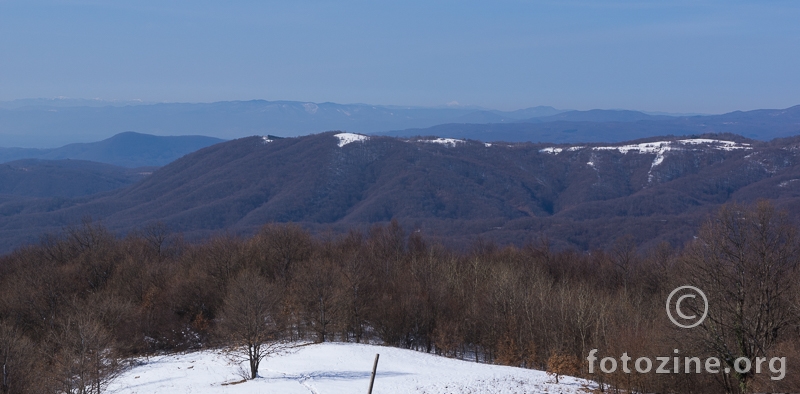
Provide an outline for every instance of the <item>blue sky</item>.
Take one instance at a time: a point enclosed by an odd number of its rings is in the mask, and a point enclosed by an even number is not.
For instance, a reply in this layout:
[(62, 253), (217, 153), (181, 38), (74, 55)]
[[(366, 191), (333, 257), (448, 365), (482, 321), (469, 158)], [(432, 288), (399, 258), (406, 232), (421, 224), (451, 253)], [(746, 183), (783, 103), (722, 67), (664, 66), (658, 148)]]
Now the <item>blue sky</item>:
[(166, 102), (201, 102), (254, 99), (434, 106), (456, 103), (508, 110), (540, 105), (577, 109), (620, 108), (654, 111), (718, 113), (740, 109), (785, 108), (800, 102), (800, 1), (432, 1), (147, 1), (74, 1), (0, 0), (0, 100), (65, 97)]

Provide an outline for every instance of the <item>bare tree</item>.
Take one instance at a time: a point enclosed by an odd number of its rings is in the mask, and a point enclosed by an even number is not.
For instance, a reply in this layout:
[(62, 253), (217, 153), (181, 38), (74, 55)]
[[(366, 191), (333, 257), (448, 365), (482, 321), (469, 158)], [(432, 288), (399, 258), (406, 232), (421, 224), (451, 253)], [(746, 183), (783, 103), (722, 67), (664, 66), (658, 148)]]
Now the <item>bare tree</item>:
[(637, 266), (638, 260), (637, 262), (638, 257), (636, 253), (636, 246), (633, 238), (630, 234), (616, 240), (611, 251), (612, 262), (616, 268), (624, 289), (627, 292), (632, 275)]
[(340, 290), (342, 281), (339, 267), (326, 259), (312, 259), (300, 265), (294, 278), (293, 287), (294, 302), (299, 307), (299, 311), (316, 335), (318, 343), (330, 340), (329, 334), (333, 331), (332, 327), (338, 322), (341, 310), (341, 297)]
[(72, 314), (65, 316), (59, 327), (52, 335), (50, 339), (50, 346), (59, 350), (49, 354), (52, 367), (49, 372), (50, 380), (56, 392), (75, 394), (101, 394), (110, 382), (122, 372), (123, 366), (115, 354), (115, 349), (112, 336), (92, 314), (85, 310), (78, 310)]
[(33, 392), (32, 387), (32, 380), (33, 359), (32, 354), (34, 351), (32, 343), (26, 338), (20, 334), (18, 330), (4, 322), (0, 322), (0, 393), (4, 394), (11, 393), (20, 393)]
[(219, 326), (222, 334), (231, 344), (230, 354), (234, 359), (249, 362), (249, 379), (256, 379), (260, 362), (265, 358), (281, 351), (286, 348), (287, 344), (284, 340), (283, 331), (280, 317), (281, 291), (278, 286), (261, 277), (254, 269), (244, 269), (229, 284), (229, 289), (224, 301), (223, 311)]
[[(797, 282), (796, 272), (800, 258), (800, 248), (794, 227), (789, 222), (785, 214), (779, 213), (767, 202), (759, 202), (755, 208), (732, 205), (724, 207), (702, 227), (696, 240), (689, 246), (685, 255), (686, 271), (689, 275), (688, 281), (708, 294), (710, 307), (708, 317), (701, 326), (703, 335), (700, 339), (705, 348), (719, 356), (735, 372), (734, 361), (742, 356), (754, 363), (756, 357), (765, 357), (791, 323), (793, 318), (790, 298)], [(725, 374), (723, 384), (728, 392), (748, 392), (754, 372)], [(694, 305), (698, 314), (702, 314), (702, 306)]]
[(311, 255), (313, 243), (310, 234), (295, 224), (269, 224), (262, 227), (258, 234), (251, 239), (249, 243), (251, 257), (263, 274), (272, 279), (287, 279), (293, 264), (307, 260)]
[(346, 333), (351, 333), (356, 342), (360, 343), (364, 335), (366, 323), (366, 317), (370, 312), (370, 301), (375, 291), (374, 278), (369, 273), (367, 260), (358, 250), (362, 242), (361, 233), (351, 232), (340, 244), (337, 251), (337, 257), (339, 268), (342, 274), (342, 295), (344, 326)]

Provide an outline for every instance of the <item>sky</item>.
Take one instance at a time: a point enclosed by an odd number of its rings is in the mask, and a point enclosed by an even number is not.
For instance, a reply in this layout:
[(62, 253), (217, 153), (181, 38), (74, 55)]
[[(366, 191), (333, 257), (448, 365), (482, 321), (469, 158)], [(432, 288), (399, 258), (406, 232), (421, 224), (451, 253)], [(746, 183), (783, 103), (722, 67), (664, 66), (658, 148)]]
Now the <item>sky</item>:
[(786, 108), (800, 103), (800, 1), (682, 1), (577, 1), (471, 0), (329, 1), (80, 0), (0, 0), (0, 100), (59, 97), (160, 102), (205, 102), (254, 99), (425, 106), (464, 105), (506, 110), (542, 105), (573, 109), (628, 109), (682, 113), (716, 113), (763, 108)]

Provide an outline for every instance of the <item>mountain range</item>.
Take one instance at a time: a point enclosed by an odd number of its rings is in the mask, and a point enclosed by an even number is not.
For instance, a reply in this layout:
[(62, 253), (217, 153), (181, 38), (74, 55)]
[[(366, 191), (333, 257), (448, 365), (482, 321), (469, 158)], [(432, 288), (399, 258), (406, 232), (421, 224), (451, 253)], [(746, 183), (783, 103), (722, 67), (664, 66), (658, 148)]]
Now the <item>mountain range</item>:
[(372, 105), (253, 100), (206, 103), (123, 103), (111, 102), (104, 106), (101, 101), (83, 100), (19, 100), (0, 104), (0, 146), (9, 147), (49, 148), (78, 141), (97, 141), (125, 131), (133, 131), (155, 135), (205, 135), (225, 139), (272, 134), (290, 137), (333, 130), (347, 130), (353, 132), (366, 133), (411, 128), (428, 127), (444, 123), (491, 123), (515, 121), (558, 114), (563, 111), (550, 107), (536, 107), (514, 111), (501, 111), (459, 107), (428, 108)]
[(699, 223), (722, 203), (733, 201), (749, 202), (765, 197), (790, 212), (800, 212), (800, 136), (763, 142), (731, 134), (709, 134), (679, 137), (658, 137), (611, 144), (492, 143), (444, 138), (401, 138), (330, 132), (294, 138), (250, 137), (214, 144), (178, 159), (129, 186), (83, 197), (10, 199), (0, 203), (0, 252), (37, 240), (42, 233), (56, 231), (90, 216), (119, 233), (159, 221), (174, 231), (183, 232), (189, 239), (219, 232), (248, 233), (269, 222), (297, 222), (317, 232), (344, 231), (396, 219), (409, 230), (419, 230), (449, 243), (462, 244), (476, 237), (519, 244), (545, 237), (557, 247), (602, 248), (627, 235), (641, 245), (669, 242), (677, 245), (691, 238)]
[(442, 124), (426, 128), (415, 128), (383, 132), (378, 134), (398, 137), (431, 136), (472, 139), (489, 142), (494, 141), (523, 142), (527, 141), (561, 143), (604, 142), (617, 142), (649, 137), (675, 135), (687, 135), (711, 133), (729, 133), (741, 135), (753, 139), (767, 141), (776, 138), (783, 138), (800, 134), (800, 105), (785, 109), (770, 110), (738, 111), (720, 115), (688, 116), (676, 116), (650, 115), (635, 111), (609, 110), (569, 111), (550, 116), (535, 117), (510, 123), (478, 123), (480, 122)]
[(131, 132), (124, 132), (104, 140), (91, 143), (75, 143), (51, 149), (17, 148), (0, 148), (0, 163), (23, 159), (60, 160), (69, 159), (99, 162), (129, 168), (166, 165), (180, 157), (197, 150), (224, 141), (217, 138), (202, 136), (157, 136)]
[(96, 141), (126, 130), (155, 135), (205, 135), (223, 139), (269, 134), (291, 137), (335, 130), (369, 134), (407, 137), (421, 135), (472, 139), (485, 141), (576, 143), (585, 142), (617, 142), (655, 136), (713, 133), (733, 133), (763, 141), (800, 134), (800, 106), (771, 110), (737, 111), (720, 115), (675, 115), (653, 114), (627, 110), (607, 110), (571, 111), (542, 106), (512, 111), (501, 111), (470, 107), (444, 107), (434, 108), (260, 100), (205, 103), (161, 103), (107, 102), (96, 100), (35, 100), (0, 101), (0, 147), (50, 148), (77, 141)]

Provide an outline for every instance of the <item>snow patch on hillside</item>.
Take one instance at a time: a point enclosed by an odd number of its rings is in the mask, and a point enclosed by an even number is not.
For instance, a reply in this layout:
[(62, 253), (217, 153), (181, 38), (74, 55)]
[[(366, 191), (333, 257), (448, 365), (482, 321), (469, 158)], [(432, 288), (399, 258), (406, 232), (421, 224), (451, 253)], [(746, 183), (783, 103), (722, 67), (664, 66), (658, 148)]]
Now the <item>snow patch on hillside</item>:
[(562, 148), (552, 147), (546, 148), (539, 150), (540, 153), (544, 153), (555, 154), (561, 153), (563, 151), (577, 151), (585, 148), (585, 146), (573, 146), (575, 147)]
[[(603, 146), (591, 147), (592, 150), (599, 151), (610, 151), (615, 150), (623, 154), (627, 154), (631, 152), (642, 154), (655, 154), (656, 156), (652, 162), (648, 176), (648, 182), (652, 182), (653, 179), (652, 170), (664, 161), (666, 152), (673, 150), (683, 150), (695, 146), (701, 146), (708, 147), (712, 149), (728, 151), (753, 149), (750, 144), (742, 143), (737, 143), (733, 141), (697, 138), (695, 139), (686, 139), (671, 141), (660, 141), (614, 146)], [(586, 148), (583, 146), (576, 146), (565, 148), (553, 147), (543, 148), (538, 152), (552, 154), (558, 154), (565, 151), (576, 151)], [(591, 161), (586, 164), (595, 167), (595, 163)]]
[(732, 141), (708, 139), (683, 139), (675, 141), (660, 141), (618, 146), (593, 147), (592, 150), (616, 150), (624, 154), (631, 152), (635, 152), (641, 154), (650, 154), (655, 153), (656, 155), (651, 165), (651, 170), (662, 163), (665, 157), (665, 153), (671, 150), (685, 150), (687, 145), (692, 146), (705, 146), (714, 149), (728, 151), (748, 149), (753, 149), (747, 144), (740, 144)]
[[(624, 154), (631, 152), (642, 154), (662, 154), (667, 151), (674, 150), (686, 149), (686, 146), (693, 146), (704, 145), (713, 149), (729, 151), (738, 150), (748, 150), (753, 148), (749, 144), (723, 140), (705, 139), (686, 139), (671, 141), (660, 141), (614, 146), (601, 146), (591, 147), (592, 150), (602, 151), (605, 150), (616, 150)], [(545, 153), (556, 154), (566, 151), (575, 151), (587, 148), (584, 146), (576, 146), (567, 148), (553, 147), (542, 148), (539, 152)]]
[(311, 114), (315, 114), (317, 111), (319, 107), (316, 104), (312, 103), (303, 103), (302, 105), (307, 113)]
[(367, 136), (358, 134), (350, 133), (339, 133), (334, 136), (339, 139), (338, 147), (342, 147), (353, 142), (362, 142), (367, 140), (370, 138)]
[(747, 149), (752, 149), (751, 144), (743, 143), (740, 144), (733, 141), (720, 140), (708, 139), (686, 139), (682, 140), (679, 140), (680, 143), (690, 145), (700, 145), (704, 144), (711, 145), (714, 149), (730, 151), (736, 150)]
[(324, 343), (298, 347), (291, 353), (267, 359), (261, 364), (258, 379), (243, 382), (238, 373), (239, 366), (231, 362), (222, 353), (211, 351), (153, 357), (123, 374), (109, 388), (109, 392), (121, 394), (165, 393), (169, 392), (202, 394), (271, 392), (289, 394), (345, 394), (366, 392), (375, 355), (380, 354), (374, 394), (394, 393), (399, 394), (423, 393), (434, 394), (457, 393), (584, 393), (586, 388), (597, 388), (593, 382), (570, 377), (560, 377), (560, 384), (555, 384), (554, 379), (541, 371), (484, 364), (441, 357), (415, 351), (371, 345), (338, 343)]
[(465, 143), (466, 141), (458, 139), (448, 138), (438, 138), (434, 139), (428, 139), (416, 140), (419, 142), (440, 144), (451, 147), (455, 147), (458, 144)]
[(594, 150), (616, 150), (624, 154), (631, 152), (643, 154), (650, 154), (654, 153), (658, 155), (670, 150), (679, 150), (686, 149), (686, 145), (693, 146), (703, 145), (713, 149), (729, 151), (748, 149), (752, 149), (749, 144), (744, 143), (740, 144), (732, 141), (708, 139), (684, 139), (673, 141), (660, 141), (618, 146), (601, 146), (591, 148)]
[(674, 141), (656, 141), (658, 142), (653, 142), (616, 146), (606, 146), (592, 147), (592, 149), (597, 151), (610, 150), (616, 150), (623, 154), (626, 154), (630, 152), (634, 152), (642, 154), (649, 154), (653, 153), (660, 154), (668, 150), (673, 149), (672, 145)]
[(563, 148), (551, 147), (547, 147), (549, 148), (544, 148), (538, 151), (541, 153), (557, 154), (562, 152), (563, 150)]

